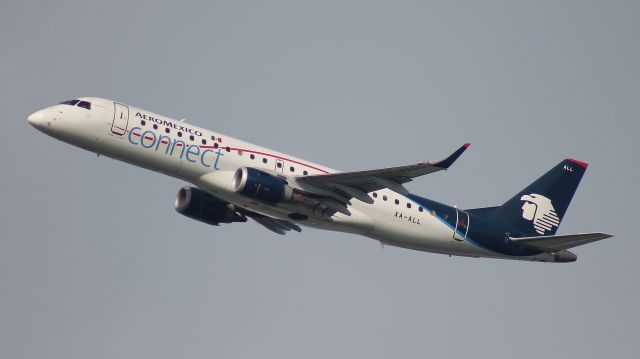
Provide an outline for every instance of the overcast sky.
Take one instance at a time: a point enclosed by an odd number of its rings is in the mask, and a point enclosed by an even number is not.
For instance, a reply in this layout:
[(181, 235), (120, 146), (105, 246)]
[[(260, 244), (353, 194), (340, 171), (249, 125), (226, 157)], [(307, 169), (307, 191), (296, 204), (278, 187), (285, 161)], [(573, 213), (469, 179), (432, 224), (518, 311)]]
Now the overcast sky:
[[(640, 3), (635, 1), (312, 1), (211, 1), (205, 5), (190, 2), (70, 1), (40, 2), (8, 0), (0, 8), (0, 104), (5, 114), (0, 139), (1, 178), (0, 199), (0, 358), (424, 358), (428, 357), (521, 358), (558, 357), (591, 358), (635, 358), (640, 350), (639, 239), (635, 230), (640, 201), (637, 139), (640, 104)], [(411, 192), (464, 208), (498, 205), (567, 156), (590, 164), (558, 233), (604, 231), (616, 237), (575, 249), (576, 264), (548, 264), (450, 257), (395, 248), (382, 249), (376, 241), (357, 236), (308, 229), (281, 237), (253, 223), (209, 227), (175, 213), (172, 200), (183, 182), (68, 146), (29, 127), (25, 117), (39, 109), (81, 95), (114, 99), (343, 170), (361, 170), (442, 158), (466, 141), (473, 145), (449, 171), (422, 177), (409, 185)]]

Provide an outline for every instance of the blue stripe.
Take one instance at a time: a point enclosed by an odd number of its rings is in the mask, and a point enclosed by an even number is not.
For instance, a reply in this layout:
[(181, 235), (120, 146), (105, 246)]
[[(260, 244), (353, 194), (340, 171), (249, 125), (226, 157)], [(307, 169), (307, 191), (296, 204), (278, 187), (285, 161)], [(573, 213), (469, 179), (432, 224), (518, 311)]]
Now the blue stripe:
[[(505, 239), (505, 235), (509, 230), (470, 214), (468, 226), (468, 232), (466, 237), (451, 223), (446, 219), (441, 217), (439, 214), (444, 213), (449, 216), (455, 216), (458, 209), (412, 194), (404, 196), (429, 211), (435, 210), (435, 217), (452, 230), (452, 236), (454, 232), (464, 238), (477, 247), (495, 254), (513, 256), (530, 256), (539, 254), (543, 252), (524, 248), (512, 242)], [(452, 222), (454, 221), (456, 217), (451, 217)], [(473, 239), (469, 236), (473, 233)]]
[[(447, 221), (441, 217), (436, 213), (435, 217), (442, 223), (448, 227), (454, 232), (460, 235), (460, 237), (464, 238), (474, 245), (480, 248), (493, 253), (500, 254), (480, 244), (472, 239), (468, 236), (458, 230)], [(426, 203), (422, 203), (416, 199), (422, 199), (422, 198), (411, 194), (403, 196), (416, 204), (424, 208), (426, 211), (430, 212), (433, 210), (427, 206), (426, 207)], [(467, 224), (470, 226), (470, 223)]]

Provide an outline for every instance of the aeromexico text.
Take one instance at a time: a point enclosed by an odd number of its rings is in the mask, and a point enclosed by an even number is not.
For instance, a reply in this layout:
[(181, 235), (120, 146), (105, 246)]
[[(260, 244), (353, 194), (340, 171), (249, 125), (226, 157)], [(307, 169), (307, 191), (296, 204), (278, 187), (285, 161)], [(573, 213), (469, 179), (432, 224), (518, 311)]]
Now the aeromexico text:
[(193, 134), (199, 136), (204, 135), (200, 131), (171, 122), (172, 121), (165, 120), (144, 114), (138, 111), (135, 116), (145, 120), (151, 121), (163, 126), (170, 127), (176, 130), (185, 132), (186, 133)]

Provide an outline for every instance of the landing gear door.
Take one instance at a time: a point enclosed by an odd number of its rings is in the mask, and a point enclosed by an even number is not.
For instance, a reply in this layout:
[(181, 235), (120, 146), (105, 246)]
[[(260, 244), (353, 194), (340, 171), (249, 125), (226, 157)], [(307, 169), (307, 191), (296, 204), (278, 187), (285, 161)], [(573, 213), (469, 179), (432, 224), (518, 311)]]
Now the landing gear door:
[(462, 241), (466, 240), (468, 234), (469, 228), (469, 214), (466, 212), (460, 210), (456, 210), (456, 227), (453, 234), (453, 238), (458, 241)]
[(124, 135), (127, 129), (129, 117), (129, 109), (127, 105), (122, 104), (114, 102), (114, 117), (112, 127), (111, 129), (112, 133), (119, 135)]

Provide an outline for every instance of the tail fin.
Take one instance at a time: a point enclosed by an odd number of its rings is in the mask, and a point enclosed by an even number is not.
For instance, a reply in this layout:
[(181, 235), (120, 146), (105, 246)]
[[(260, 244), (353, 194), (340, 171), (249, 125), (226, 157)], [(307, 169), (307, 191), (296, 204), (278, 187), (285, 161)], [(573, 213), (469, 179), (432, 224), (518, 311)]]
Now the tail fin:
[(505, 225), (516, 234), (527, 236), (543, 236), (554, 235), (585, 172), (589, 164), (571, 159), (565, 159), (515, 196), (493, 211), (490, 216), (495, 221)]

